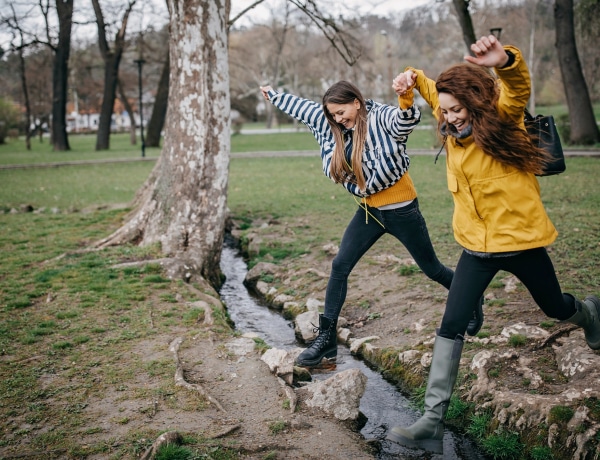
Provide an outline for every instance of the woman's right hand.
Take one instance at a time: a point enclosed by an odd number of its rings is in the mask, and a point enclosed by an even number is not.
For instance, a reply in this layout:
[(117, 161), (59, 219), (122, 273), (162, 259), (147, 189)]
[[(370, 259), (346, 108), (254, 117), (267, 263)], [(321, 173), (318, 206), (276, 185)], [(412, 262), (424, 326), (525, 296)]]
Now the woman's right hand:
[(416, 75), (412, 70), (408, 70), (400, 74), (393, 79), (392, 87), (396, 94), (399, 96), (405, 95), (409, 90), (413, 88), (416, 82)]
[(268, 92), (273, 90), (274, 89), (270, 86), (269, 85), (265, 86), (260, 86), (260, 89), (264, 98), (267, 100), (269, 100)]

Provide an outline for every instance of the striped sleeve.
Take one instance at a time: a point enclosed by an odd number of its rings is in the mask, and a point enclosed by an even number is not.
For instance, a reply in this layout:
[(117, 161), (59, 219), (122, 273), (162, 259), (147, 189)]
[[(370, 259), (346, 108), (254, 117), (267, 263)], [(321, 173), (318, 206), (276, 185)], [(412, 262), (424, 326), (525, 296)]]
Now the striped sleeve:
[(290, 94), (286, 93), (278, 93), (274, 91), (269, 91), (269, 99), (272, 104), (283, 112), (301, 122), (307, 126), (317, 141), (320, 147), (320, 154), (322, 161), (322, 168), (325, 175), (331, 179), (330, 166), (335, 144), (333, 138), (332, 132), (321, 105), (313, 101)]
[(316, 131), (325, 134), (328, 128), (328, 124), (321, 105), (313, 101), (289, 94), (285, 93), (277, 93), (273, 91), (269, 92), (270, 102), (280, 110), (306, 125), (312, 132)]

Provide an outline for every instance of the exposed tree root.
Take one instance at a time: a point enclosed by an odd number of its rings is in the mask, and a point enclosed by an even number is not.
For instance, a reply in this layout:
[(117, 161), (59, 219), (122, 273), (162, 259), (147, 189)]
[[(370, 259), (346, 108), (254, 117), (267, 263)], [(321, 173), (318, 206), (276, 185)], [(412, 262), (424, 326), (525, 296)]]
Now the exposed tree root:
[(174, 354), (176, 365), (175, 382), (176, 386), (181, 386), (189, 390), (198, 392), (206, 398), (210, 402), (216, 406), (222, 412), (226, 413), (226, 411), (219, 402), (219, 401), (214, 398), (199, 384), (192, 384), (186, 381), (183, 375), (183, 367), (179, 359), (178, 352), (180, 346), (184, 338), (178, 337), (171, 342), (169, 349)]
[(209, 436), (209, 439), (216, 439), (227, 436), (229, 434), (237, 430), (242, 426), (238, 424), (231, 426), (221, 431), (216, 433), (213, 435)]
[(551, 342), (555, 340), (560, 336), (570, 332), (580, 327), (576, 325), (571, 325), (560, 329), (551, 334), (540, 343), (535, 346), (534, 349), (540, 349), (546, 346)]
[(152, 445), (146, 451), (140, 459), (141, 460), (149, 460), (154, 459), (160, 448), (164, 445), (171, 444), (175, 444), (179, 445), (182, 441), (182, 437), (178, 432), (174, 431), (170, 431), (162, 434), (156, 439)]

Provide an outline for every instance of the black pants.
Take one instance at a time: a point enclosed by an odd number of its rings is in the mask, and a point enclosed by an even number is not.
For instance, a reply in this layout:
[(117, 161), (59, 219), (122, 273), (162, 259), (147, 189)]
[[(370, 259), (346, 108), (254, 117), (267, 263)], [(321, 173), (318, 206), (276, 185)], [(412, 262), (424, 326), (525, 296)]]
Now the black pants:
[(376, 208), (366, 207), (370, 214), (366, 223), (365, 210), (360, 206), (346, 229), (341, 242), (338, 254), (333, 260), (331, 272), (326, 292), (324, 316), (334, 320), (338, 318), (347, 294), (347, 283), (348, 277), (355, 265), (380, 237), (387, 233), (393, 235), (404, 245), (420, 268), (428, 277), (449, 289), (453, 278), (453, 271), (441, 263), (436, 255), (429, 236), (425, 221), (419, 209), (418, 200), (416, 199), (410, 204), (400, 208), (382, 211)]
[(576, 312), (572, 297), (563, 296), (552, 262), (544, 247), (524, 251), (512, 256), (485, 258), (473, 255), (463, 251), (456, 268), (455, 275), (449, 292), (445, 311), (439, 333), (440, 336), (454, 340), (458, 334), (464, 335), (473, 311), (472, 307), (481, 296), (498, 271), (504, 270), (513, 274), (521, 281), (528, 290), (536, 303), (548, 317), (564, 320), (572, 316)]

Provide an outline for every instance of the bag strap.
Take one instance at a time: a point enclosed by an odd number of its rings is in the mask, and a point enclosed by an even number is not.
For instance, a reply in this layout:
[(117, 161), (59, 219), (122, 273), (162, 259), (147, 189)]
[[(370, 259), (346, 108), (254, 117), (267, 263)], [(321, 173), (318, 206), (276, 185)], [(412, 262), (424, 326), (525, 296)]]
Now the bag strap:
[(535, 120), (535, 116), (534, 118), (528, 110), (526, 106), (524, 109), (524, 119), (528, 121), (532, 121)]

